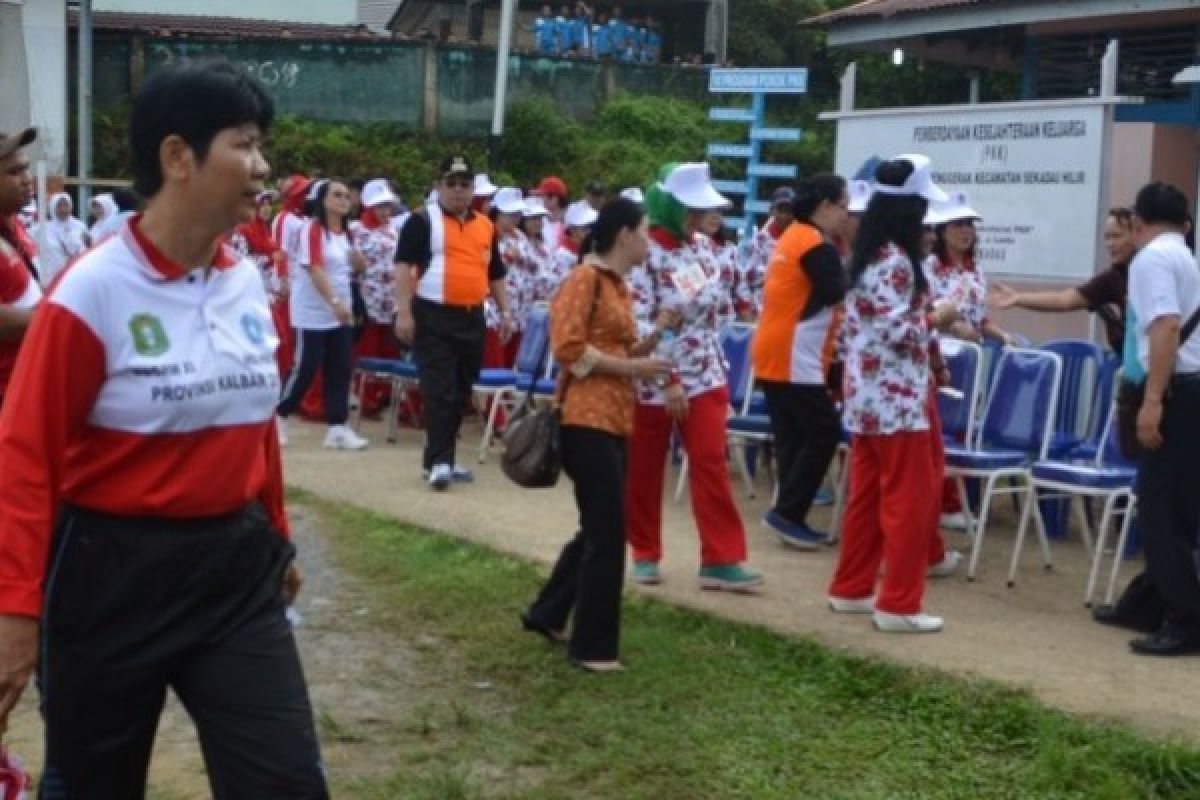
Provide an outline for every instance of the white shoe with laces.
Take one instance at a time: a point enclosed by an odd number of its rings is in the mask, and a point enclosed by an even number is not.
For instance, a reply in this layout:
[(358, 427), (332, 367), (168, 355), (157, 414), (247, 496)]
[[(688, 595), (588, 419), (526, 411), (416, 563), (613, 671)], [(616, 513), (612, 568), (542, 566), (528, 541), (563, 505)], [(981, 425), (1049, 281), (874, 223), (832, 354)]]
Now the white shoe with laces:
[(430, 471), (427, 479), (430, 487), (436, 491), (445, 491), (449, 486), (453, 479), (453, 469), (451, 465), (447, 464), (435, 464)]
[(875, 612), (875, 602), (876, 598), (872, 596), (864, 598), (843, 598), (830, 595), (828, 598), (828, 603), (831, 610), (838, 613), (859, 614), (868, 614)]
[(953, 513), (944, 513), (940, 515), (939, 524), (942, 529), (955, 530), (967, 532), (970, 528), (970, 521), (966, 514), (962, 512), (957, 512)]
[(359, 435), (346, 425), (334, 425), (329, 428), (324, 441), (324, 447), (329, 449), (344, 450), (361, 450), (366, 449), (369, 443), (367, 439)]
[(922, 613), (908, 615), (894, 614), (875, 610), (873, 616), (874, 627), (881, 632), (898, 633), (934, 633), (942, 631), (944, 624), (943, 618)]
[(932, 578), (943, 578), (952, 576), (960, 565), (963, 559), (962, 553), (952, 550), (946, 550), (943, 558), (939, 563), (929, 566), (927, 570), (927, 577)]

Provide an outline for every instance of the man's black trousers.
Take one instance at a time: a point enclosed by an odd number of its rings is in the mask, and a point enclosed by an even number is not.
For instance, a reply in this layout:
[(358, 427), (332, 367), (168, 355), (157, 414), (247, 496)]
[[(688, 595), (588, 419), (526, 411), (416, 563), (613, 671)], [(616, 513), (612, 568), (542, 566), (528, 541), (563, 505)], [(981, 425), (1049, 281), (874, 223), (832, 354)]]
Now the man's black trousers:
[(121, 517), (66, 507), (56, 528), (46, 584), (38, 678), (46, 730), (46, 762), (39, 796), (44, 800), (138, 800), (144, 796), (148, 762), (168, 687), (173, 690), (195, 723), (214, 798), (221, 800), (318, 800), (328, 797), (304, 676), (281, 595), (282, 578), (295, 553), (292, 544), (274, 531), (262, 506), (256, 502), (233, 514), (190, 520)]
[(426, 443), (423, 455), (423, 468), (429, 469), (438, 464), (454, 465), (456, 442), (464, 410), (471, 397), (473, 385), (478, 378), (482, 364), (486, 331), (483, 306), (462, 307), (444, 305), (414, 297), (412, 307), (415, 326), (414, 350), (423, 401)]

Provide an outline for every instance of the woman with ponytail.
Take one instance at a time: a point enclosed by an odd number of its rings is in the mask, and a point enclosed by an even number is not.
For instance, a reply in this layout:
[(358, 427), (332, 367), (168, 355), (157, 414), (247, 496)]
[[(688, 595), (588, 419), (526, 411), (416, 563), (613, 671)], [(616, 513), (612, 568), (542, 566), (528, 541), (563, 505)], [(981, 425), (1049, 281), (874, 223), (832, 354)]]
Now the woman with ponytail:
[[(633, 425), (633, 379), (653, 380), (669, 372), (670, 362), (645, 356), (655, 348), (656, 334), (640, 340), (625, 276), (645, 258), (647, 247), (646, 221), (639, 206), (621, 197), (601, 209), (585, 245), (583, 263), (571, 270), (551, 304), (551, 343), (555, 358), (562, 367), (558, 396), (562, 412), (561, 444), (563, 465), (574, 484), (581, 528), (562, 551), (551, 576), (521, 620), (525, 629), (567, 646), (568, 657), (580, 668), (599, 673), (623, 669), (619, 659), (620, 592), (624, 569), (625, 517), (623, 510), (627, 440)], [(567, 618), (573, 619), (568, 637)]]
[(723, 283), (711, 240), (700, 231), (706, 212), (729, 205), (712, 185), (707, 163), (666, 164), (644, 198), (650, 225), (650, 245), (646, 263), (631, 275), (635, 307), (642, 333), (662, 339), (660, 322), (666, 314), (680, 321), (677, 334), (657, 346), (675, 367), (666, 382), (640, 380), (631, 442), (628, 493), (628, 533), (634, 556), (634, 581), (644, 584), (661, 583), (659, 565), (662, 555), (662, 503), (664, 475), (672, 430), (678, 430), (689, 461), (689, 485), (694, 516), (701, 540), (701, 565), (698, 578), (701, 588), (751, 593), (762, 583), (762, 576), (746, 567), (746, 533), (733, 496), (727, 465), (725, 428), (730, 398), (720, 337), (722, 328), (734, 319), (730, 288)]

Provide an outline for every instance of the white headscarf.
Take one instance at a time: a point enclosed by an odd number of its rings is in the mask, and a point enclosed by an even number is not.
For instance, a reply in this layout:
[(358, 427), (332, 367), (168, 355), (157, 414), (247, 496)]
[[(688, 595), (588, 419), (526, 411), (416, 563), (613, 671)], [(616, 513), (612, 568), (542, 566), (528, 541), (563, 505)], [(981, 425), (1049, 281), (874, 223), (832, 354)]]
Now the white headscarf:
[[(86, 225), (70, 213), (73, 208), (73, 202), (69, 194), (59, 193), (50, 198), (46, 218), (38, 228), (38, 240), (40, 259), (40, 275), (44, 284), (48, 285), (63, 267), (86, 249), (87, 244), (84, 237), (87, 233)], [(59, 219), (56, 212), (58, 204), (65, 200), (68, 204), (68, 216), (64, 219)]]
[(103, 193), (95, 196), (90, 201), (100, 207), (100, 212), (90, 230), (90, 234), (94, 243), (98, 241), (98, 234), (102, 235), (106, 226), (104, 225), (105, 221), (115, 217), (119, 213), (119, 209), (111, 193)]

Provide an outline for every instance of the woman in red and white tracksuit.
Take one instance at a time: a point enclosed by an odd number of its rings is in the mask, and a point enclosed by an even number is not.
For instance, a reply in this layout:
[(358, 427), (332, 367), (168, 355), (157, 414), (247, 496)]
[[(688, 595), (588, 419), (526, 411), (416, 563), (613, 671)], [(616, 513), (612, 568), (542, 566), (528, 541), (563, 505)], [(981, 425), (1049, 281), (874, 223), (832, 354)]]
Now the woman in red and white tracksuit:
[(267, 221), (270, 217), (271, 204), (278, 195), (271, 190), (260, 194), (256, 200), (256, 215), (251, 221), (238, 226), (230, 238), (230, 244), (242, 255), (251, 259), (258, 265), (265, 290), (269, 299), (272, 317), (281, 342), (275, 354), (280, 374), (286, 374), (292, 368), (294, 352), (294, 340), (288, 308), (287, 255), (273, 235)]
[(678, 430), (689, 461), (689, 484), (694, 515), (701, 540), (700, 587), (752, 593), (762, 582), (762, 576), (746, 567), (746, 532), (734, 500), (727, 464), (725, 424), (729, 411), (729, 392), (720, 340), (721, 328), (734, 319), (729, 275), (724, 280), (710, 238), (699, 232), (705, 211), (725, 206), (727, 202), (711, 185), (707, 163), (665, 166), (661, 182), (649, 190), (646, 197), (651, 243), (646, 263), (629, 274), (639, 326), (644, 337), (661, 331), (664, 313), (680, 321), (678, 333), (655, 352), (673, 362), (676, 368), (668, 382), (639, 381), (630, 447), (627, 498), (628, 534), (634, 557), (634, 580), (645, 585), (660, 583), (659, 563), (662, 556), (662, 495), (668, 448), (673, 430)]
[(942, 474), (939, 458), (941, 444), (930, 415), (934, 377), (931, 364), (932, 329), (937, 322), (928, 313), (929, 284), (920, 266), (922, 223), (929, 198), (945, 197), (932, 183), (929, 160), (922, 156), (906, 156), (882, 163), (876, 172), (876, 190), (863, 219), (851, 262), (851, 289), (845, 301), (844, 423), (852, 434), (850, 491), (839, 561), (828, 595), (832, 610), (849, 613), (873, 613), (877, 629), (892, 632), (934, 632), (942, 629), (943, 619), (921, 613), (931, 542), (935, 534)]

